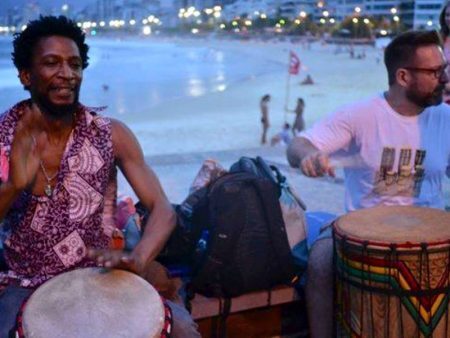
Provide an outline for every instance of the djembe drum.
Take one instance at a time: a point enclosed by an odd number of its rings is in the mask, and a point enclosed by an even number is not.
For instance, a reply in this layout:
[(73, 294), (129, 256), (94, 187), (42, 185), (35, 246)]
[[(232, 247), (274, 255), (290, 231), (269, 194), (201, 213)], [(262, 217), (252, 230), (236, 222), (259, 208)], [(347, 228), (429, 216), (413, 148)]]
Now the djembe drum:
[(107, 338), (131, 337), (142, 338), (169, 337), (171, 326), (171, 315), (170, 310), (155, 289), (143, 279), (136, 275), (122, 270), (107, 270), (99, 268), (86, 268), (67, 272), (53, 278), (38, 288), (25, 303), (18, 317), (17, 332), (19, 337), (34, 338)]
[(335, 249), (334, 259), (336, 275), (336, 291), (337, 337), (426, 337), (445, 338), (450, 337), (449, 299), (450, 293), (450, 214), (436, 209), (413, 207), (377, 207), (350, 213), (338, 219), (333, 225)]

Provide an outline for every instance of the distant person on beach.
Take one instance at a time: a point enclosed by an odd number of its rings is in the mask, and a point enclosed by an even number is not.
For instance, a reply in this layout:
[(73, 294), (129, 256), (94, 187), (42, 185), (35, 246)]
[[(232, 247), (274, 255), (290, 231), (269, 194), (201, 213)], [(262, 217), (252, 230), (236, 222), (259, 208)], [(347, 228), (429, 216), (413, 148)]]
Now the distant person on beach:
[(310, 75), (309, 73), (304, 80), (299, 84), (304, 85), (313, 85), (314, 83), (314, 82), (311, 76)]
[(266, 94), (261, 98), (260, 103), (261, 119), (262, 129), (261, 144), (266, 144), (267, 140), (267, 132), (270, 126), (269, 119), (269, 108), (268, 106), (271, 98), (269, 94)]
[(285, 145), (285, 146), (289, 145), (292, 140), (291, 131), (290, 133), (291, 127), (289, 123), (284, 123), (283, 127), (281, 131), (271, 138), (271, 146), (281, 145)]
[(305, 104), (303, 98), (298, 98), (296, 107), (294, 110), (288, 109), (286, 106), (285, 109), (286, 111), (295, 113), (295, 117), (294, 122), (292, 126), (292, 132), (293, 136), (295, 136), (299, 133), (304, 130), (305, 126), (305, 123), (303, 115)]
[(295, 136), (299, 133), (304, 130), (305, 126), (304, 116), (303, 116), (305, 105), (303, 98), (298, 98), (297, 103), (297, 105), (295, 109), (295, 118), (294, 123), (292, 129), (293, 135)]
[[(291, 166), (298, 168), (308, 177), (335, 176), (336, 167), (343, 167), (346, 191), (345, 202), (346, 210), (349, 211), (381, 205), (415, 205), (443, 209), (445, 205), (442, 187), (444, 176), (450, 172), (450, 107), (442, 102), (442, 94), (449, 79), (447, 73), (447, 61), (444, 56), (439, 34), (434, 31), (410, 31), (396, 37), (386, 48), (384, 58), (387, 70), (389, 86), (387, 91), (341, 108), (334, 113), (294, 139), (288, 149), (288, 160)], [(311, 249), (308, 265), (308, 280), (306, 286), (306, 297), (312, 338), (319, 337), (333, 337), (333, 302), (332, 243), (330, 226), (325, 228)]]
[[(444, 54), (448, 63), (450, 63), (450, 9), (449, 2), (446, 2), (440, 14), (439, 20), (441, 37), (442, 37), (444, 45)], [(450, 84), (447, 84), (445, 89), (444, 96), (444, 102), (449, 103), (450, 105)]]
[[(64, 17), (45, 16), (28, 23), (27, 28), (14, 36), (12, 57), (24, 89), (29, 92), (30, 98), (16, 104), (0, 116), (0, 167), (5, 169), (1, 171), (0, 194), (0, 228), (7, 234), (4, 243), (4, 256), (9, 270), (0, 272), (0, 337), (6, 337), (15, 324), (17, 314), (24, 301), (38, 286), (57, 275), (77, 268), (92, 267), (120, 268), (144, 276), (175, 227), (176, 216), (154, 172), (146, 165), (142, 151), (134, 135), (123, 123), (100, 114), (101, 109), (86, 107), (78, 101), (84, 70), (88, 65), (88, 46), (85, 42), (85, 35), (75, 22)], [(145, 207), (152, 211), (141, 239), (132, 252), (109, 249), (114, 225), (114, 212), (117, 190), (117, 167), (121, 170)], [(195, 324), (185, 308), (168, 301), (173, 314), (172, 337), (200, 337)]]

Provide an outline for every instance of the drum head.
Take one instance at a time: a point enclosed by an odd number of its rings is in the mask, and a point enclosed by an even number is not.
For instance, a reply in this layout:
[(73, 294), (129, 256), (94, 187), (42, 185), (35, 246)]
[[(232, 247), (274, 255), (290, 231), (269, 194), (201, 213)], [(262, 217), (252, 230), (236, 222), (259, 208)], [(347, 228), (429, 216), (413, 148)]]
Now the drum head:
[(65, 273), (51, 279), (36, 290), (27, 302), (23, 316), (23, 327), (25, 338), (79, 338), (84, 337), (97, 338), (140, 337), (144, 338), (159, 337), (164, 326), (164, 308), (161, 298), (155, 289), (143, 279), (132, 273), (120, 270), (109, 270), (97, 268), (86, 268)]
[(420, 207), (402, 206), (384, 206), (367, 209), (352, 212), (338, 219), (334, 225), (334, 229), (340, 236), (344, 235), (349, 238), (363, 241), (376, 242), (386, 242), (395, 244), (406, 243), (441, 243), (450, 240), (450, 213), (437, 209)]

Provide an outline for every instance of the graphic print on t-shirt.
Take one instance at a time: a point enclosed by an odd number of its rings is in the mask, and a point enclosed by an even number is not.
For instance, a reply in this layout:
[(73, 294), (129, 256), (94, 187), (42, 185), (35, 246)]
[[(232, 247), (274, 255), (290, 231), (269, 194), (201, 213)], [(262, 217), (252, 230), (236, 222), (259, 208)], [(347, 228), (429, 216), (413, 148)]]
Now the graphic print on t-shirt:
[[(420, 193), (421, 186), (424, 178), (425, 172), (423, 165), (426, 153), (426, 151), (420, 149), (414, 150), (410, 148), (401, 148), (399, 152), (395, 147), (384, 147), (383, 150), (379, 171), (376, 172), (374, 186), (374, 192), (379, 195), (398, 196), (406, 196), (417, 197)], [(413, 153), (414, 159), (412, 164)]]

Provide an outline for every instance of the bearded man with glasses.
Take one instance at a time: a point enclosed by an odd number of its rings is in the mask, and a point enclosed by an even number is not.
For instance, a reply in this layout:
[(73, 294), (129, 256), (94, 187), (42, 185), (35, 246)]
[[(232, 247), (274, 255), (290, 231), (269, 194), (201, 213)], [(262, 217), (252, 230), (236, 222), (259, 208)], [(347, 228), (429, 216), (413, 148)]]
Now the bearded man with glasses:
[[(382, 205), (413, 205), (443, 209), (445, 205), (442, 187), (443, 178), (450, 173), (450, 106), (442, 103), (443, 91), (448, 80), (447, 65), (438, 33), (433, 31), (411, 31), (396, 37), (386, 48), (384, 60), (387, 69), (389, 89), (372, 97), (343, 107), (294, 139), (288, 149), (288, 159), (291, 166), (299, 168), (308, 177), (335, 176), (335, 167), (343, 167), (346, 191), (345, 200), (346, 211), (350, 211)], [(321, 234), (311, 249), (308, 265), (308, 279), (306, 287), (306, 297), (310, 323), (311, 337), (332, 337), (333, 317), (333, 302), (332, 246), (331, 231), (329, 227)]]

